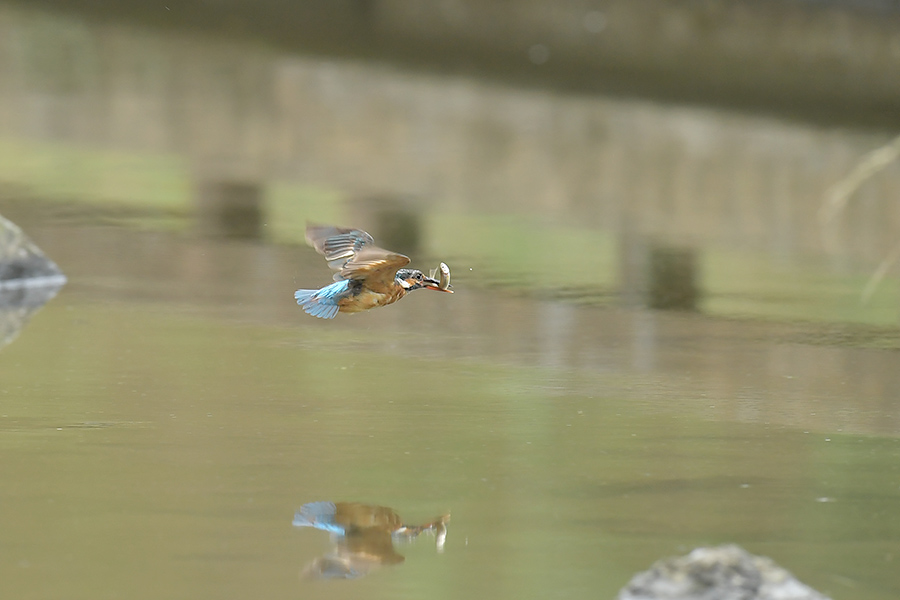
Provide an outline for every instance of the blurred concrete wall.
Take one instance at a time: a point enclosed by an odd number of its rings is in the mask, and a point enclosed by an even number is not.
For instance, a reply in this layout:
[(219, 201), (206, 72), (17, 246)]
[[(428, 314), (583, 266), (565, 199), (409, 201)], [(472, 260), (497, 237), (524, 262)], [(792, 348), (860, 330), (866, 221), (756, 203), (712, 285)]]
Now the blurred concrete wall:
[(617, 92), (787, 112), (802, 117), (896, 126), (900, 121), (900, 8), (884, 0), (390, 0), (195, 0), (130, 2), (126, 0), (29, 0), (28, 4), (89, 11), (104, 18), (132, 19), (147, 24), (215, 29), (324, 53), (394, 60), (426, 67), (477, 72), (493, 77), (592, 91)]
[[(24, 140), (167, 157), (185, 168), (199, 191), (244, 189), (249, 199), (275, 181), (293, 180), (356, 194), (415, 198), (420, 210), (433, 213), (489, 206), (498, 211), (525, 212), (615, 228), (621, 225), (677, 243), (689, 241), (771, 249), (780, 254), (822, 253), (874, 262), (891, 253), (900, 224), (900, 165), (893, 163), (859, 190), (834, 223), (828, 248), (818, 216), (829, 188), (848, 174), (866, 153), (889, 141), (892, 135), (812, 126), (726, 112), (512, 88), (462, 78), (426, 76), (362, 62), (309, 59), (252, 44), (237, 44), (184, 32), (168, 32), (54, 16), (31, 10), (4, 10), (0, 18), (0, 140)], [(109, 168), (85, 170), (74, 156), (62, 155), (63, 164), (47, 166), (47, 156), (22, 157), (21, 146), (0, 147), (0, 177), (18, 185), (45, 184), (56, 172), (75, 171), (78, 181), (90, 178), (92, 194), (138, 194), (142, 191), (116, 185), (116, 176), (128, 171), (128, 161), (115, 154)], [(71, 176), (60, 193), (71, 193)]]

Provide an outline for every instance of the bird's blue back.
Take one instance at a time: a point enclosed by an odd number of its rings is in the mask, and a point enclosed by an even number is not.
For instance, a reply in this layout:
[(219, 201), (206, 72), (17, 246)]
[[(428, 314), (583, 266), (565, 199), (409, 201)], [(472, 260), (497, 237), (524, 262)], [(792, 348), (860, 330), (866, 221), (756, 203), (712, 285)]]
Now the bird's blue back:
[(295, 298), (297, 302), (305, 312), (316, 317), (329, 319), (335, 317), (339, 310), (339, 301), (351, 295), (350, 280), (339, 280), (318, 290), (300, 289), (295, 292)]

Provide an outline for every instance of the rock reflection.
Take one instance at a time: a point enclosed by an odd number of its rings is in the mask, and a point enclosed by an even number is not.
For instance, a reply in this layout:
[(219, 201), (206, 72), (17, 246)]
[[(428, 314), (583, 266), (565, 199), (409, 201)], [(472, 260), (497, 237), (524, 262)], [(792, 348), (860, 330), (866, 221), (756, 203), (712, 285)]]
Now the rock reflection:
[(425, 531), (435, 536), (437, 551), (442, 553), (446, 537), (449, 514), (442, 515), (424, 524), (412, 526), (404, 524), (397, 513), (391, 508), (352, 502), (333, 502), (324, 501), (305, 504), (296, 512), (292, 524), (297, 527), (311, 527), (330, 532), (334, 546), (328, 553), (314, 560), (304, 568), (302, 575), (307, 578), (328, 579), (353, 579), (365, 576), (382, 565), (398, 564), (406, 558), (395, 551), (394, 541), (410, 541)]
[(66, 280), (59, 268), (42, 253), (14, 223), (0, 216), (0, 348), (11, 342), (18, 334), (33, 313), (55, 296)]

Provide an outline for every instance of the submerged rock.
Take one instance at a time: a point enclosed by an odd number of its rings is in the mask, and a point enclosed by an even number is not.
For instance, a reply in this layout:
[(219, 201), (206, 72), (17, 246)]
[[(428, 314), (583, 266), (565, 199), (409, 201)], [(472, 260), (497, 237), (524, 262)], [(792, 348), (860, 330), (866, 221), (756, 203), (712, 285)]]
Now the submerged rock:
[(769, 558), (752, 555), (736, 545), (726, 545), (718, 547), (698, 548), (687, 555), (660, 560), (647, 571), (637, 574), (619, 593), (618, 600), (830, 600), (826, 596), (805, 585)]
[(43, 252), (12, 222), (0, 216), (0, 347), (12, 341), (33, 313), (54, 297), (67, 280), (56, 264), (45, 256)]

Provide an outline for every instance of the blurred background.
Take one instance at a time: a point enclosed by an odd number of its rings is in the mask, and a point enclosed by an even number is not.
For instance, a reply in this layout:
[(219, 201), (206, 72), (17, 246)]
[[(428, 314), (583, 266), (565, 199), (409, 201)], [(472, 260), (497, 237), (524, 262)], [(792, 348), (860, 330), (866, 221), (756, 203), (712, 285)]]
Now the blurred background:
[[(68, 278), (67, 286), (39, 311), (0, 305), (6, 328), (0, 362), (0, 510), (9, 521), (0, 537), (0, 578), (14, 598), (374, 597), (612, 598), (636, 571), (701, 544), (734, 542), (773, 559), (834, 599), (894, 599), (900, 594), (900, 375), (898, 369), (900, 298), (900, 5), (890, 0), (147, 0), (1, 0), (0, 5), (0, 215), (16, 223)], [(328, 284), (331, 272), (303, 238), (308, 221), (362, 228), (426, 272), (444, 260), (452, 270), (455, 295), (421, 292), (383, 309), (322, 322), (298, 310), (292, 291)], [(326, 533), (291, 528), (292, 513), (303, 503), (329, 500), (387, 505), (413, 524), (450, 512), (443, 552), (424, 536), (397, 549), (407, 560), (353, 582), (307, 581), (303, 566), (330, 550)]]

